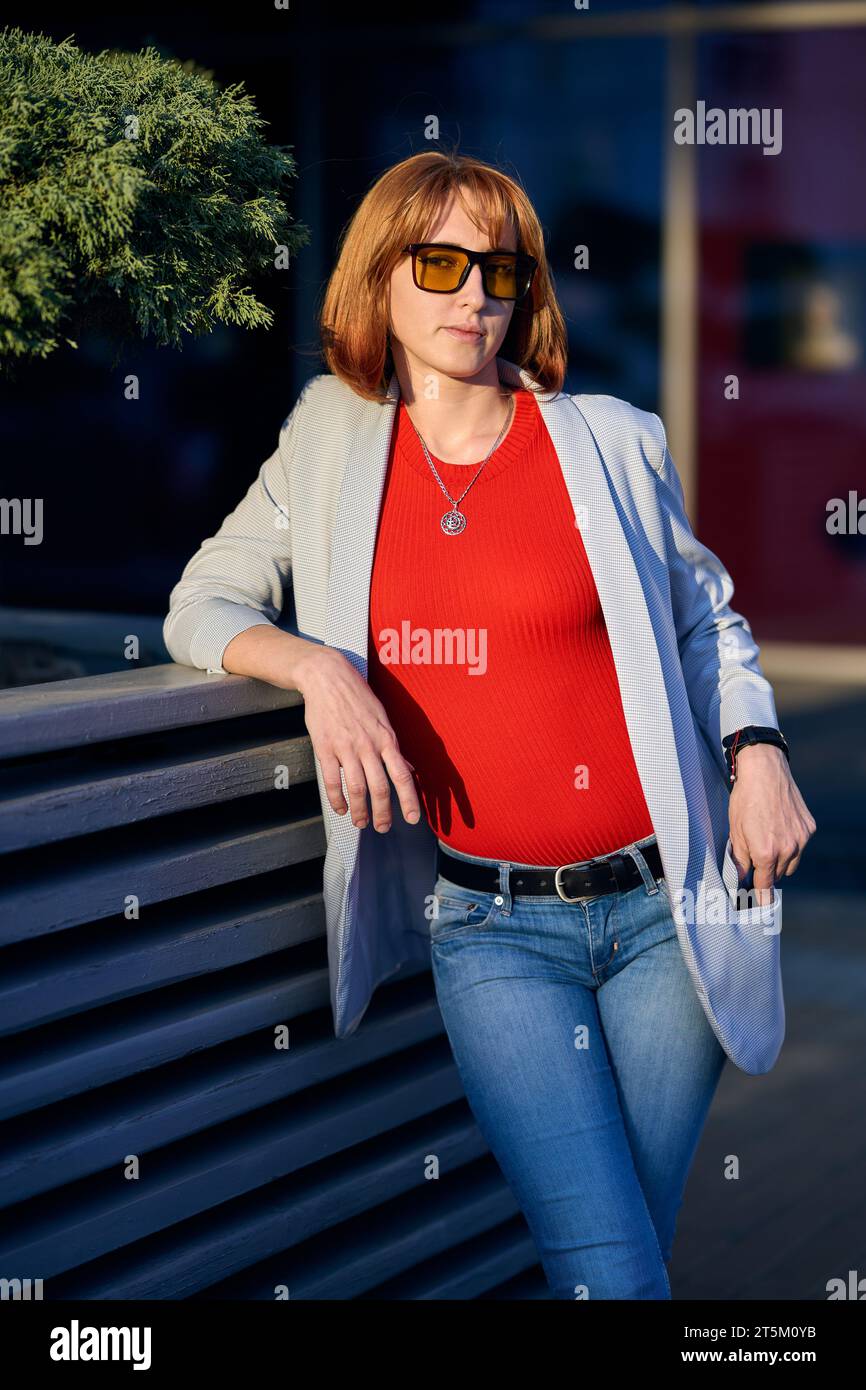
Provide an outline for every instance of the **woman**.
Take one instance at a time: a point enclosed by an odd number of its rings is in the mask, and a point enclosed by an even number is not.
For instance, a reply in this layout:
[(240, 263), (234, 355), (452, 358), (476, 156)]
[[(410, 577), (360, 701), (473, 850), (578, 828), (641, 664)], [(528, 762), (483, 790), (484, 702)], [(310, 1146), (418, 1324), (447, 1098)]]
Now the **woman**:
[[(328, 371), (307, 384), (246, 497), (190, 561), (172, 595), (164, 636), (174, 660), (302, 691), (328, 839), (324, 885), (335, 1034), (355, 1032), (380, 981), (431, 957), (437, 998), (469, 1104), (527, 1219), (556, 1298), (670, 1298), (667, 1265), (686, 1176), (726, 1057), (753, 1074), (772, 1067), (783, 1037), (776, 879), (793, 872), (815, 825), (791, 777), (773, 701), (747, 622), (727, 605), (734, 588), (720, 561), (693, 537), (660, 419), (613, 398), (562, 394), (567, 345), (535, 211), (516, 182), (477, 160), (429, 151), (389, 169), (369, 191), (347, 229), (321, 311)], [(291, 573), (299, 635), (275, 628)], [(739, 871), (753, 870), (758, 906), (734, 906)], [(725, 747), (732, 744), (733, 792), (727, 782)]]

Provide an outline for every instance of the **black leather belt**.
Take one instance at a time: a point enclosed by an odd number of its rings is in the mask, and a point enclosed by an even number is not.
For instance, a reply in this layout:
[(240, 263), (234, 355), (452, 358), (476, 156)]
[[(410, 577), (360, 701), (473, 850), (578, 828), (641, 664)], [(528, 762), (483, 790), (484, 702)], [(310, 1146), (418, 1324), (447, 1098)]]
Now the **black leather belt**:
[[(527, 869), (511, 868), (509, 882), (513, 895), (551, 895), (555, 893), (566, 902), (585, 897), (601, 896), (615, 891), (628, 892), (643, 881), (636, 862), (630, 854), (617, 850), (608, 855), (569, 865)], [(475, 863), (456, 857), (437, 845), (437, 873), (456, 884), (483, 892), (500, 892), (499, 867)], [(664, 871), (657, 842), (638, 846), (655, 880), (664, 877)]]

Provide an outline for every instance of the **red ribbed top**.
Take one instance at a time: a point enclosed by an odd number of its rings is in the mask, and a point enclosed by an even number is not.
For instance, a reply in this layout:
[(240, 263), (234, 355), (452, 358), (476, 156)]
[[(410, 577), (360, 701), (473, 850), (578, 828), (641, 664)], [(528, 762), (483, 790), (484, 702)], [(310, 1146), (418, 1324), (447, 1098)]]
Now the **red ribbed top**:
[[(465, 853), (546, 867), (603, 854), (654, 833), (625, 723), (616, 671), (597, 591), (558, 458), (532, 392), (518, 389), (511, 427), (460, 505), (468, 521), (463, 533), (446, 536), (439, 524), (449, 505), (427, 462), (401, 397), (393, 430), (371, 576), (368, 681), (387, 711), (404, 756), (415, 766), (419, 797), (432, 829), (444, 843)], [(458, 499), (479, 467), (445, 463), (432, 456), (450, 496)], [(448, 645), (448, 632), (463, 637), (463, 646)]]

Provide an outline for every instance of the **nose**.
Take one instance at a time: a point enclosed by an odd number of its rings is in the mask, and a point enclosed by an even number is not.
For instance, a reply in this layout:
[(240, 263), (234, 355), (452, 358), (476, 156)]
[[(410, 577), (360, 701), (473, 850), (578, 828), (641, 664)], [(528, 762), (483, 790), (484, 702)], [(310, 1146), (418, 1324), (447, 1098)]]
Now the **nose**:
[(469, 276), (460, 291), (460, 298), (462, 302), (480, 307), (486, 302), (486, 295), (483, 282), (481, 266), (477, 265), (472, 266)]

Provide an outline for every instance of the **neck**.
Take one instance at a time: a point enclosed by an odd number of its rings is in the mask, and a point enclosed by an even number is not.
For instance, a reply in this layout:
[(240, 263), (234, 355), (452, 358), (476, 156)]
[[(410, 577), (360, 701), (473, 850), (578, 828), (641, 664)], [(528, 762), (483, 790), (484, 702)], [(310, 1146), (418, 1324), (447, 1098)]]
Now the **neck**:
[[(512, 415), (512, 388), (499, 380), (495, 357), (477, 376), (465, 378), (451, 377), (419, 362), (410, 361), (402, 354), (395, 353), (395, 368), (403, 401), (412, 422), (432, 455), (441, 460), (458, 464), (471, 464), (481, 459)], [(438, 393), (433, 399), (426, 394), (431, 379), (436, 382)]]

